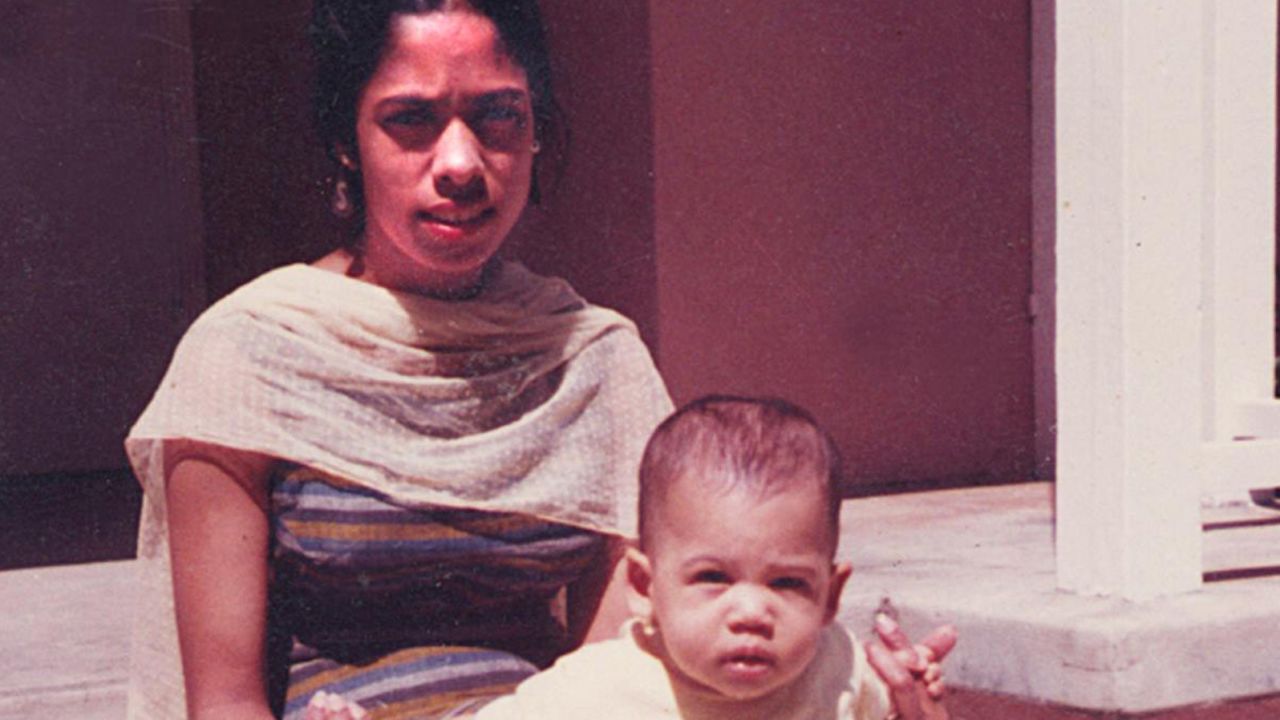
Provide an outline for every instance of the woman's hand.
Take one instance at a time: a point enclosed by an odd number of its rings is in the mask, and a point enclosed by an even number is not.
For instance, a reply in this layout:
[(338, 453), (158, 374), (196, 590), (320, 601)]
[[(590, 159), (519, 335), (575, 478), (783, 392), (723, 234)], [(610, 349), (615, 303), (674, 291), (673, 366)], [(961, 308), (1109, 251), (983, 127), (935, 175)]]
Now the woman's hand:
[(894, 713), (891, 717), (903, 720), (948, 720), (949, 716), (941, 700), (945, 692), (940, 663), (955, 645), (957, 638), (955, 629), (948, 625), (937, 628), (919, 644), (913, 645), (895, 620), (882, 613), (876, 616), (875, 627), (879, 640), (866, 643), (868, 661), (888, 687), (894, 706)]
[(359, 704), (349, 700), (338, 694), (319, 690), (311, 699), (306, 709), (304, 720), (366, 720), (370, 715)]

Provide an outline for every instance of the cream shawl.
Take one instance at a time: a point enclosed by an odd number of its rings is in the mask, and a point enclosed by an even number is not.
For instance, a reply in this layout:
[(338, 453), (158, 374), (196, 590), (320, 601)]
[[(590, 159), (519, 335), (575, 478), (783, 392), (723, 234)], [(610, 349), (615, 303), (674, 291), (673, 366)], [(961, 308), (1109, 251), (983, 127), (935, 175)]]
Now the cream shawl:
[(459, 506), (522, 513), (626, 536), (635, 534), (635, 475), (647, 435), (672, 408), (666, 391), (633, 325), (618, 313), (585, 303), (565, 282), (536, 276), (517, 264), (507, 263), (477, 299), (446, 302), (393, 291), (302, 264), (267, 273), (209, 308), (193, 325), (180, 344), (158, 391), (125, 442), (130, 461), (145, 491), (138, 546), (141, 588), (133, 650), (128, 717), (167, 720), (186, 716), (170, 576), (164, 486), (166, 440), (189, 439), (261, 453), (306, 465), (377, 491), (402, 504)]

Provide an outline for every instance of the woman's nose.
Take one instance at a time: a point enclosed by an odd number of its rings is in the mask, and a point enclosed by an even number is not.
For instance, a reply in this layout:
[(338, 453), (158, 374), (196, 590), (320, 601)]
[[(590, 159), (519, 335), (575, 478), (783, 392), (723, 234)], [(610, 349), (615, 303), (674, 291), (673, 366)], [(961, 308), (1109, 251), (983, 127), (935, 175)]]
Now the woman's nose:
[(461, 202), (468, 202), (483, 199), (486, 191), (483, 173), (483, 161), (479, 140), (462, 119), (454, 119), (444, 129), (437, 139), (433, 155), (432, 178), (437, 193), (442, 197)]
[(771, 639), (774, 631), (774, 621), (772, 609), (766, 593), (760, 590), (747, 588), (740, 588), (731, 593), (731, 605), (728, 616), (728, 626), (730, 631), (734, 633), (752, 634)]

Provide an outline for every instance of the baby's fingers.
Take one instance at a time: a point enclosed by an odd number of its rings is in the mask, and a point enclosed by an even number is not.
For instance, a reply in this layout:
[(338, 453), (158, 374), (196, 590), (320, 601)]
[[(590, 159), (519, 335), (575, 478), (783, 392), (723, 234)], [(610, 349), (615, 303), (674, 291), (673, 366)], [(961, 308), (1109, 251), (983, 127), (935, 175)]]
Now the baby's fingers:
[(945, 685), (942, 679), (943, 673), (940, 663), (930, 662), (922, 676), (925, 686), (926, 692), (931, 699), (935, 701), (941, 700), (946, 691)]
[(921, 718), (923, 710), (916, 689), (916, 680), (912, 673), (899, 662), (894, 653), (880, 643), (870, 642), (865, 647), (869, 663), (887, 686), (895, 709), (901, 718)]
[(958, 634), (954, 626), (948, 625), (942, 625), (934, 630), (919, 643), (930, 650), (929, 662), (940, 662), (951, 652), (958, 640)]
[(874, 625), (876, 633), (887, 648), (905, 669), (915, 672), (923, 672), (926, 664), (925, 659), (919, 656), (908, 637), (897, 622), (885, 614), (880, 613), (875, 616)]
[(942, 661), (961, 638), (954, 625), (940, 625), (930, 633), (919, 643), (933, 651), (933, 660)]

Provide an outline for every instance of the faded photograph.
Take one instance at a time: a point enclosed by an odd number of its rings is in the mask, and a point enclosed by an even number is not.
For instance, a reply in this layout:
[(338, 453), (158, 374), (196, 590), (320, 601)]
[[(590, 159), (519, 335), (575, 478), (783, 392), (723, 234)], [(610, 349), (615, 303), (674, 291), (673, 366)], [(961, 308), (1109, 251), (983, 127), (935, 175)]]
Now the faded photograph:
[(0, 719), (714, 718), (904, 720), (1260, 719), (1280, 716), (1280, 402), (1277, 398), (1276, 118), (1277, 10), (1274, 3), (834, 0), (277, 0), (0, 0), (0, 469)]

